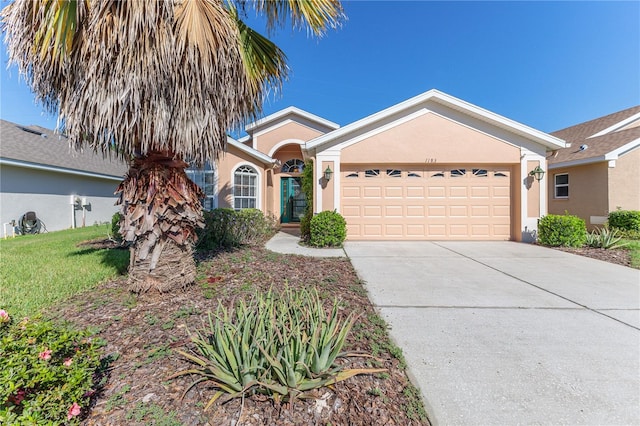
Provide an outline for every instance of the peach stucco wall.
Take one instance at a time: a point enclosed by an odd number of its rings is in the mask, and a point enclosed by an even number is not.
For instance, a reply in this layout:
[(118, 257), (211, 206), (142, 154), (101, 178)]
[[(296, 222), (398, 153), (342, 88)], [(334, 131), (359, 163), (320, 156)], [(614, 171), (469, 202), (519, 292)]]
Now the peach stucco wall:
[[(594, 225), (590, 221), (591, 216), (601, 217), (607, 216), (609, 211), (608, 202), (608, 190), (607, 186), (608, 168), (607, 161), (592, 164), (554, 169), (550, 170), (545, 177), (548, 181), (548, 191), (549, 197), (548, 209), (549, 213), (562, 215), (566, 212), (584, 219), (588, 228), (592, 230)], [(555, 198), (554, 183), (554, 175), (569, 173), (569, 198)]]
[(640, 147), (639, 147), (619, 157), (615, 163), (615, 167), (608, 169), (609, 181), (609, 211), (615, 210), (619, 207), (624, 210), (640, 210)]
[(232, 204), (233, 196), (232, 192), (233, 184), (232, 175), (236, 168), (243, 164), (250, 165), (258, 171), (258, 176), (260, 193), (259, 200), (259, 208), (267, 212), (273, 212), (267, 205), (267, 199), (273, 199), (273, 194), (268, 193), (274, 189), (267, 186), (267, 175), (265, 169), (265, 165), (243, 152), (234, 147), (227, 145), (227, 151), (220, 160), (218, 164), (218, 206), (222, 208), (233, 208)]
[(266, 154), (270, 154), (274, 147), (284, 141), (291, 140), (307, 141), (322, 135), (323, 133), (317, 130), (308, 127), (302, 124), (295, 122), (291, 122), (274, 128), (269, 129), (258, 135), (254, 135), (255, 147), (258, 150)]
[(527, 176), (525, 177), (527, 184), (526, 183), (527, 199), (527, 216), (530, 218), (534, 218), (539, 217), (540, 211), (540, 184), (545, 185), (542, 181), (540, 182), (536, 181), (534, 177), (530, 176), (529, 173), (530, 172), (540, 165), (540, 161), (527, 161)]
[(462, 164), (495, 163), (520, 163), (520, 148), (432, 113), (428, 113), (376, 134), (343, 149), (341, 156), (342, 162), (349, 163), (383, 163), (390, 164), (405, 163), (409, 160), (418, 163)]

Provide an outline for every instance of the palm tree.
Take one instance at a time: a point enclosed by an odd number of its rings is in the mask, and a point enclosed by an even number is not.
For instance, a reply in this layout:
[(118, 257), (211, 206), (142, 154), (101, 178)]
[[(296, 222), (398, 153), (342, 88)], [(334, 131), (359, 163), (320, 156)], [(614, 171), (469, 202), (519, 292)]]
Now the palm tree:
[(305, 27), (317, 36), (340, 24), (344, 16), (339, 0), (131, 0), (17, 0), (2, 10), (2, 24), (10, 62), (17, 64), (36, 96), (50, 112), (59, 114), (59, 126), (76, 149), (86, 148), (128, 161), (131, 167), (116, 191), (123, 215), (121, 233), (130, 246), (129, 286), (132, 291), (155, 289), (163, 292), (188, 285), (195, 280), (195, 263), (192, 252), (197, 229), (203, 226), (201, 191), (185, 174), (186, 159), (198, 165), (215, 160), (224, 149), (227, 131), (258, 115), (267, 88), (282, 85), (288, 70), (284, 53), (269, 40), (247, 26), (243, 20), (250, 8), (265, 16), (269, 31), (288, 22), (295, 27)]

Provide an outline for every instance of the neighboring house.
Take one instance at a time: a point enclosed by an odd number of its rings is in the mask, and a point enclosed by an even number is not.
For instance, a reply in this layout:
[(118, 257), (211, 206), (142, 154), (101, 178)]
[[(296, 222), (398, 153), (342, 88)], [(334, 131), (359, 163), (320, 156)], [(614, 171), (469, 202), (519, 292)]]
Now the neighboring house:
[[(315, 188), (313, 211), (338, 210), (347, 220), (348, 240), (532, 240), (535, 236), (538, 218), (547, 213), (547, 185), (534, 179), (529, 173), (538, 166), (546, 169), (546, 158), (549, 152), (565, 147), (564, 141), (438, 91), (432, 90), (343, 127), (297, 108), (288, 108), (257, 121), (246, 128), (248, 135), (238, 140), (229, 139), (226, 153), (212, 169), (190, 173), (206, 186), (209, 207), (256, 208), (276, 215), (284, 223), (298, 221), (304, 209), (304, 198), (300, 186), (300, 174), (305, 159), (313, 159)], [(330, 179), (325, 179), (325, 171), (331, 171)]]
[(548, 190), (549, 194), (549, 213), (560, 214), (567, 212), (584, 219), (589, 229), (605, 223), (609, 212), (619, 209), (628, 210), (640, 210), (640, 105), (552, 133), (555, 136), (568, 142), (570, 146), (553, 152), (548, 158), (549, 168)]
[[(36, 126), (23, 126), (0, 119), (0, 222), (4, 224), (19, 220), (25, 212), (33, 211), (49, 231), (92, 225), (96, 223), (110, 222), (112, 216), (118, 209), (114, 204), (116, 200), (114, 192), (127, 170), (126, 166), (122, 161), (105, 159), (101, 154), (96, 154), (91, 151), (77, 152), (71, 149), (66, 138), (46, 129)], [(9, 234), (11, 227), (5, 226)]]

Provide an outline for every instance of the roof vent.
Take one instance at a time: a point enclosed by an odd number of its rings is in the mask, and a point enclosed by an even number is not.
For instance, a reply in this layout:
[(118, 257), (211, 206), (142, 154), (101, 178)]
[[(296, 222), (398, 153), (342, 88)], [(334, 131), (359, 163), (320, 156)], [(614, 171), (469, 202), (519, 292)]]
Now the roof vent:
[(26, 132), (40, 136), (44, 135), (43, 134), (42, 132), (36, 130), (21, 126), (16, 126), (20, 129)]
[(586, 144), (584, 144), (580, 146), (579, 151), (585, 151), (588, 147), (588, 145)]

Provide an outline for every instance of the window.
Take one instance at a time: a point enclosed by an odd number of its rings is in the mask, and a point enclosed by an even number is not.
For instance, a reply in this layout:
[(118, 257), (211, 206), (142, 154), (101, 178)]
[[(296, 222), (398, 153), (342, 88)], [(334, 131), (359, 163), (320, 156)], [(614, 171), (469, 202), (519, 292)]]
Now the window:
[(257, 183), (257, 179), (258, 175), (255, 169), (249, 166), (239, 166), (234, 173), (234, 185), (233, 189), (234, 201), (234, 209), (239, 210), (249, 208), (257, 208), (257, 194), (258, 190)]
[(433, 174), (430, 176), (433, 178), (444, 178), (445, 176), (444, 177), (444, 172), (437, 172)]
[(554, 188), (555, 198), (569, 198), (569, 174), (558, 174), (554, 176)]
[(365, 170), (365, 177), (378, 177), (380, 173), (380, 170), (378, 169), (367, 169), (369, 170)]
[(291, 159), (283, 164), (281, 171), (285, 173), (300, 173), (303, 171), (304, 167), (304, 163), (302, 160), (298, 159)]
[(423, 176), (420, 173), (416, 172), (409, 171), (407, 175), (407, 177), (414, 178), (420, 178)]
[(353, 172), (348, 174), (344, 177), (349, 178), (358, 178), (359, 175), (358, 172)]
[(450, 173), (451, 177), (460, 177), (465, 176), (466, 172), (466, 169), (452, 169)]
[(504, 173), (500, 172), (494, 172), (494, 177), (506, 177), (508, 176)]
[(209, 169), (186, 169), (185, 171), (188, 177), (197, 185), (202, 189), (206, 196), (201, 201), (204, 210), (211, 210), (217, 207), (215, 202), (216, 194), (214, 171)]
[(486, 169), (472, 169), (473, 175), (477, 177), (487, 177), (488, 175), (488, 173)]
[(390, 177), (401, 177), (401, 170), (395, 169), (387, 169), (386, 172), (387, 176)]

